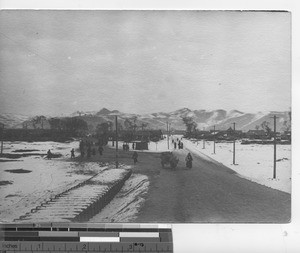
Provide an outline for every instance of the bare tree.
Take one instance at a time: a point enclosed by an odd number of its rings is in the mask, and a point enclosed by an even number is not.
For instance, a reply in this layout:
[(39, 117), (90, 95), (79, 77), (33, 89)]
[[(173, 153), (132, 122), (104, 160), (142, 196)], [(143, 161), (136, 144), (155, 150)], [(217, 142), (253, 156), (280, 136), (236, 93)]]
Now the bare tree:
[(266, 121), (265, 121), (261, 123), (261, 128), (267, 132), (267, 135), (270, 136), (271, 136), (271, 132), (272, 132), (270, 127), (269, 126), (270, 123)]
[(192, 117), (182, 117), (182, 119), (184, 123), (186, 126), (186, 131), (188, 135), (190, 135), (196, 131), (197, 124), (193, 119)]
[(39, 116), (35, 116), (35, 117), (31, 119), (31, 123), (32, 123), (34, 129), (36, 129), (38, 124), (39, 125), (40, 125), (43, 130), (44, 126), (44, 122), (48, 119), (44, 116), (43, 115)]
[(148, 123), (143, 122), (141, 125), (141, 130), (143, 131), (148, 125)]

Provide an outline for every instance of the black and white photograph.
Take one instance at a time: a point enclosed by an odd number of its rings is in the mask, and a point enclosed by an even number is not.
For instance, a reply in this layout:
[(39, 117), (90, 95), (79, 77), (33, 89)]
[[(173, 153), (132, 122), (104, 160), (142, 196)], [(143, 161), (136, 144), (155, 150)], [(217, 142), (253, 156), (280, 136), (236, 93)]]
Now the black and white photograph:
[(291, 73), (291, 13), (287, 11), (220, 11), (174, 10), (0, 10), (0, 17), (0, 223), (65, 222), (108, 223), (291, 223), (291, 140), (292, 136)]

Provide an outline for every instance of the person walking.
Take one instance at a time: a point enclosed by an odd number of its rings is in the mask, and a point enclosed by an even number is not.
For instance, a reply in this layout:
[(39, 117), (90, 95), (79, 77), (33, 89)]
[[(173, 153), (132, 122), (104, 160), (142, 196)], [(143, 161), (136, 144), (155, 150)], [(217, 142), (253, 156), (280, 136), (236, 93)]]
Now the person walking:
[(75, 152), (74, 147), (71, 151), (71, 159), (75, 158)]
[(193, 159), (190, 153), (189, 152), (185, 159), (186, 163), (186, 167), (191, 169), (192, 167), (192, 163)]
[(50, 148), (47, 152), (47, 159), (51, 159), (52, 158), (52, 154), (50, 150)]
[(101, 145), (98, 147), (98, 151), (100, 155), (101, 157), (103, 153), (103, 147)]
[(135, 150), (132, 156), (132, 160), (133, 159), (135, 165), (138, 161), (137, 158), (138, 158), (138, 154)]

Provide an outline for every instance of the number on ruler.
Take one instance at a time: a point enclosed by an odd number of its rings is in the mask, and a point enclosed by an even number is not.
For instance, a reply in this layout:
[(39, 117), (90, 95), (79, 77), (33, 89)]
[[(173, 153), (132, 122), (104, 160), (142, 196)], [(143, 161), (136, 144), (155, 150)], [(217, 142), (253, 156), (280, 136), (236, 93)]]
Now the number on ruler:
[(87, 251), (88, 247), (87, 248), (87, 244), (82, 244), (81, 250), (83, 251)]
[(144, 243), (135, 243), (133, 244), (134, 246), (134, 251), (144, 251), (144, 245), (145, 247)]

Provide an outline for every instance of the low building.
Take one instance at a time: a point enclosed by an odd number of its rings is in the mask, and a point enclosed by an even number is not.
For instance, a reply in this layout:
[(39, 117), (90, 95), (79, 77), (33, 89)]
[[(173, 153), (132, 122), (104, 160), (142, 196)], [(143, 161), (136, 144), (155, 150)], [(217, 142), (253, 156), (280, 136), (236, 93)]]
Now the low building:
[(151, 141), (158, 141), (162, 139), (163, 139), (163, 134), (161, 130), (141, 130), (137, 131), (127, 130), (123, 130), (119, 132), (119, 139), (122, 140), (129, 142), (136, 141), (142, 141), (146, 142)]

